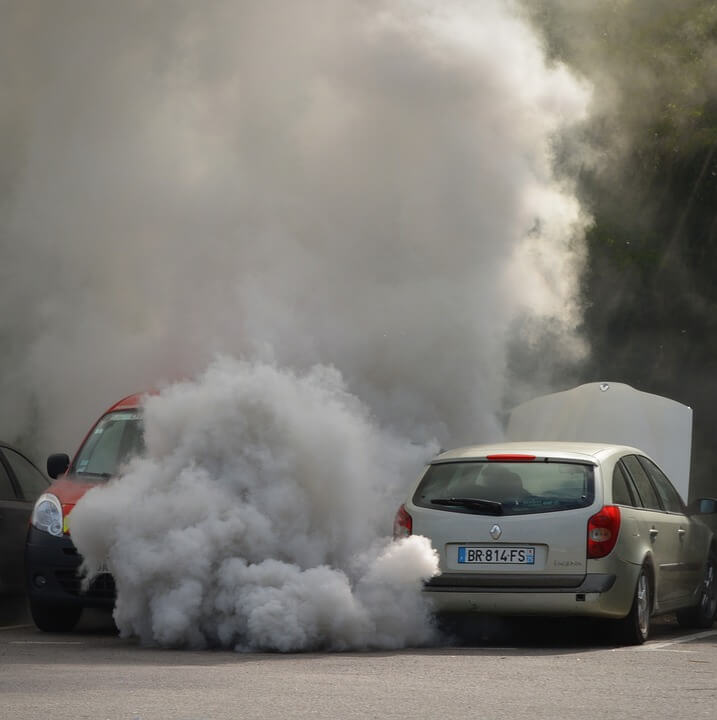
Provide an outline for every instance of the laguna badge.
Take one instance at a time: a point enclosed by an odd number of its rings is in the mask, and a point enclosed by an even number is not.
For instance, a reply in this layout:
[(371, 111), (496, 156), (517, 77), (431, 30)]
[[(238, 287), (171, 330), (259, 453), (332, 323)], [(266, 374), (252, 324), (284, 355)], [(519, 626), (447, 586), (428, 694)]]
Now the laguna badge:
[(490, 532), (489, 530), (491, 536), (494, 540), (498, 540), (502, 533), (502, 531), (499, 525), (495, 524), (490, 528)]

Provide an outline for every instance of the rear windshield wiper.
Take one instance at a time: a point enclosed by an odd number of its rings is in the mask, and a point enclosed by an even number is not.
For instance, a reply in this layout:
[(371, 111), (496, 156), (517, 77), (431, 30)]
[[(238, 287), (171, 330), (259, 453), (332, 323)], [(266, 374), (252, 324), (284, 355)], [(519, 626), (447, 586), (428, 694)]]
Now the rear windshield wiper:
[(476, 498), (458, 498), (452, 497), (450, 498), (435, 498), (430, 501), (433, 504), (445, 506), (464, 507), (490, 514), (499, 515), (503, 514), (502, 504), (499, 502)]

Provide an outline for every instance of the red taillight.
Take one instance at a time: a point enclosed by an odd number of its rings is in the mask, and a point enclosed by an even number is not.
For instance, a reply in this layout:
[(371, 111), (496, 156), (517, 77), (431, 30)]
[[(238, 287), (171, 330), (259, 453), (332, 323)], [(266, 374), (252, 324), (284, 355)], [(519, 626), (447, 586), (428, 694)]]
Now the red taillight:
[(393, 526), (393, 535), (394, 539), (398, 539), (410, 536), (412, 533), (412, 517), (406, 510), (405, 505), (401, 505), (396, 514)]
[(524, 454), (495, 454), (486, 456), (487, 460), (492, 461), (515, 462), (530, 462), (535, 460), (537, 456)]
[(587, 529), (587, 557), (595, 559), (603, 557), (609, 554), (616, 544), (620, 527), (620, 511), (618, 506), (607, 505), (589, 519)]

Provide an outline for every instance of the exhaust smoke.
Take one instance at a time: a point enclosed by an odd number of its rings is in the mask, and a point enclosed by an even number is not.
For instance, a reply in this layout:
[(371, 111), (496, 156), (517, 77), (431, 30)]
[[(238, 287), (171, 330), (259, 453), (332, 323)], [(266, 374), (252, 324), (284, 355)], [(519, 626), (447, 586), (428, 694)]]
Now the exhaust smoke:
[(0, 303), (17, 311), (0, 316), (0, 335), (8, 338), (0, 364), (0, 436), (23, 441), (42, 453), (74, 447), (90, 423), (108, 404), (139, 389), (166, 388), (146, 402), (147, 457), (134, 462), (119, 481), (89, 493), (72, 512), (73, 536), (91, 571), (107, 556), (120, 586), (116, 617), (123, 632), (162, 644), (286, 649), (380, 647), (427, 642), (431, 634), (417, 588), (435, 569), (435, 556), (420, 538), (389, 546), (382, 542), (404, 490), (433, 448), (497, 438), (505, 390), (506, 347), (516, 326), (531, 344), (531, 327), (551, 326), (550, 354), (579, 356), (577, 286), (584, 257), (581, 240), (587, 220), (568, 182), (553, 175), (553, 137), (586, 115), (590, 92), (559, 64), (547, 63), (537, 39), (508, 3), (416, 0), (352, 2), (172, 3), (48, 3), (9, 2), (0, 33), (0, 82), (7, 101), (0, 105), (3, 202), (0, 206)]
[(319, 366), (300, 376), (270, 365), (219, 359), (197, 381), (175, 384), (145, 403), (146, 456), (133, 461), (121, 478), (89, 491), (70, 516), (72, 536), (91, 574), (107, 559), (119, 591), (114, 617), (122, 633), (164, 645), (198, 647), (219, 645), (254, 650), (393, 648), (427, 643), (434, 635), (420, 593), (420, 582), (437, 573), (437, 556), (427, 539), (413, 536), (393, 545), (382, 539), (401, 500), (404, 478), (414, 476), (436, 447), (419, 447), (378, 427), (365, 406), (347, 392), (337, 370)]

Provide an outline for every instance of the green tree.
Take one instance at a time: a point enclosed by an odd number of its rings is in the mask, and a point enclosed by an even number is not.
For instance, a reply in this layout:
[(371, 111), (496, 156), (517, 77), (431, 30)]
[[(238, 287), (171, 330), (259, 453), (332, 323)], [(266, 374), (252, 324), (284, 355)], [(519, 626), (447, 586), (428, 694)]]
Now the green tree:
[(588, 263), (581, 288), (584, 317), (583, 331), (592, 351), (575, 375), (580, 382), (604, 379), (626, 382), (642, 390), (669, 396), (694, 408), (693, 494), (717, 495), (717, 479), (711, 469), (717, 460), (713, 431), (717, 416), (717, 136), (717, 5), (706, 0), (666, 1), (615, 0), (599, 3), (568, 0), (525, 1), (524, 12), (544, 36), (547, 54), (587, 79), (595, 90), (590, 120), (556, 141), (556, 160), (567, 175), (577, 178), (579, 197), (595, 220), (587, 235)]

